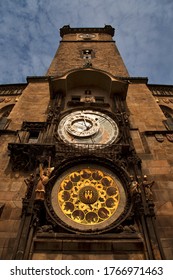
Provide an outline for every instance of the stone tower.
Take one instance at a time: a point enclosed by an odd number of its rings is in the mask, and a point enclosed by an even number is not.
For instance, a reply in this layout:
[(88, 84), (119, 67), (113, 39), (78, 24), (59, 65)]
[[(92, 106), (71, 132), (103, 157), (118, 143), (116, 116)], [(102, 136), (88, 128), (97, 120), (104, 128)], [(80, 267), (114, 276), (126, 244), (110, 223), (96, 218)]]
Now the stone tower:
[(173, 209), (172, 176), (173, 108), (173, 86), (155, 85), (148, 84), (147, 77), (130, 77), (113, 39), (114, 29), (107, 24), (104, 28), (73, 28), (65, 26), (59, 30), (62, 40), (45, 76), (27, 77), (27, 84), (0, 85), (0, 140), (2, 149), (0, 155), (1, 170), (0, 197), (0, 209), (1, 259), (166, 259), (173, 259), (173, 225), (172, 221)]

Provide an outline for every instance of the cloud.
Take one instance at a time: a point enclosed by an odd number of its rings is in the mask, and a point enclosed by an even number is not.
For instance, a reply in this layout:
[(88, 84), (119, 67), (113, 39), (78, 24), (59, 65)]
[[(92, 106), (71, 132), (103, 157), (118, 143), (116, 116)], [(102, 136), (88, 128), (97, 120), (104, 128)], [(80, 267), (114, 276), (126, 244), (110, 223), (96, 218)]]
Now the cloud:
[(19, 1), (7, 0), (0, 2), (0, 21), (1, 25), (0, 32), (0, 52), (1, 56), (0, 79), (0, 83), (18, 83), (27, 81), (25, 76), (44, 75), (51, 62), (59, 43), (59, 29), (64, 25), (69, 24), (73, 27), (102, 27), (106, 24), (111, 24), (116, 30), (115, 40), (131, 76), (148, 76), (150, 83), (173, 84), (173, 73), (172, 66), (173, 62), (172, 41), (173, 36), (172, 19), (173, 2), (170, 0), (144, 0), (106, 0), (72, 0), (66, 0), (62, 1), (58, 0), (31, 0)]

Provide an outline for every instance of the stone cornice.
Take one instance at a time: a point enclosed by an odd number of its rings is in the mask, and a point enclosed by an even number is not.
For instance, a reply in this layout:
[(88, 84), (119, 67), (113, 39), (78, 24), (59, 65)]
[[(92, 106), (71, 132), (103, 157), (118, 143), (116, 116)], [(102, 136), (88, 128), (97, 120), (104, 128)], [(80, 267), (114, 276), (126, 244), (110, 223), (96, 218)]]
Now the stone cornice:
[(101, 28), (96, 28), (98, 27), (94, 28), (71, 28), (70, 25), (66, 25), (61, 28), (60, 29), (60, 36), (62, 37), (67, 34), (84, 33), (105, 33), (111, 35), (113, 38), (115, 30), (111, 25), (105, 25), (105, 27)]
[(148, 78), (146, 77), (124, 77), (120, 76), (122, 77), (116, 76), (114, 77), (117, 78), (121, 80), (128, 81), (130, 83), (142, 83), (147, 84), (148, 82)]
[(27, 79), (27, 83), (32, 82), (42, 82), (49, 81), (50, 77), (49, 79), (49, 76), (28, 76)]

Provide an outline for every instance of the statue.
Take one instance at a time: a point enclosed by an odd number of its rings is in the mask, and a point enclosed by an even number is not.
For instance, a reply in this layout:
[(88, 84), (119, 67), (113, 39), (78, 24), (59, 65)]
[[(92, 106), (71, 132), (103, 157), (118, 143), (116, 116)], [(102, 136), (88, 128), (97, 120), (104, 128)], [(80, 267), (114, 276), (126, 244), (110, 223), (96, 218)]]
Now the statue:
[(41, 233), (46, 232), (52, 233), (53, 231), (53, 229), (52, 225), (44, 225), (40, 227), (39, 227), (37, 232)]
[(24, 180), (24, 181), (27, 187), (27, 189), (26, 193), (25, 198), (28, 199), (31, 197), (32, 191), (34, 187), (35, 182), (35, 178), (34, 174), (30, 174), (29, 176), (30, 177)]
[(47, 183), (48, 183), (51, 178), (50, 177), (51, 174), (54, 169), (54, 167), (50, 167), (50, 161), (49, 159), (49, 164), (47, 168), (43, 168), (42, 164), (40, 164), (39, 169), (40, 177), (36, 187), (35, 194), (35, 200), (39, 200), (44, 201), (45, 195), (45, 187)]
[(131, 174), (130, 179), (131, 179), (130, 186), (130, 192), (133, 197), (135, 194), (139, 194), (140, 192), (139, 183), (136, 181), (135, 181), (133, 176)]
[(146, 198), (147, 202), (148, 200), (152, 200), (153, 194), (152, 195), (152, 191), (151, 189), (154, 183), (154, 181), (148, 181), (147, 179), (147, 175), (144, 175), (143, 180), (143, 184)]

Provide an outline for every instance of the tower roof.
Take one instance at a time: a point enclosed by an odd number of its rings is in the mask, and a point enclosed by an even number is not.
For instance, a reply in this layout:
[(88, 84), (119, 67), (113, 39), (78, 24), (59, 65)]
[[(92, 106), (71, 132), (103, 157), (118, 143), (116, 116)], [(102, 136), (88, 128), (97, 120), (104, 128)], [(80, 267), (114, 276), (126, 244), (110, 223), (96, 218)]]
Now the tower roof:
[(105, 33), (111, 35), (113, 38), (115, 30), (111, 25), (105, 25), (105, 27), (86, 28), (71, 28), (70, 25), (65, 25), (61, 28), (60, 29), (60, 35), (62, 38), (65, 34), (76, 33)]

